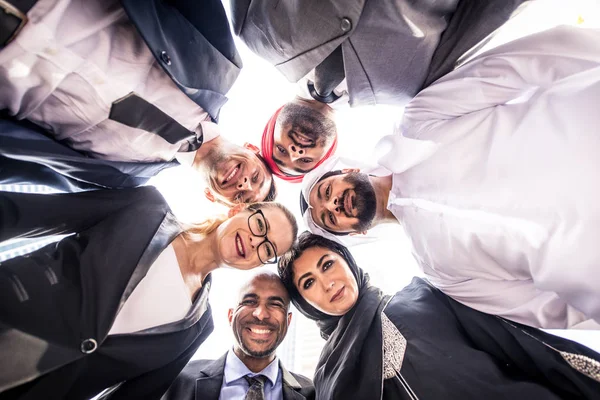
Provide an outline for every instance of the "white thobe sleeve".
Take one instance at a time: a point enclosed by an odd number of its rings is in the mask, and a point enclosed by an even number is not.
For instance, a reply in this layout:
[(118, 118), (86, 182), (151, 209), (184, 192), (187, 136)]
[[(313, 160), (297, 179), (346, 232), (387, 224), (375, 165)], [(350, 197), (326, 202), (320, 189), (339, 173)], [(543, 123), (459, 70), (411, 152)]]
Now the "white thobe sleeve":
[(484, 53), (466, 64), (451, 72), (420, 92), (406, 107), (404, 112), (403, 131), (414, 137), (416, 131), (435, 126), (441, 122), (457, 118), (484, 109), (503, 105), (512, 101), (517, 101), (541, 87), (548, 87), (560, 79), (600, 66), (600, 30), (580, 28), (568, 26), (560, 26), (555, 28), (510, 42)]
[(432, 282), (445, 293), (461, 303), (489, 314), (498, 315), (511, 320), (533, 326), (552, 329), (565, 329), (570, 328), (592, 330), (600, 330), (600, 324), (567, 303), (555, 293), (536, 289), (532, 281), (514, 281), (481, 279), (477, 278), (454, 283), (437, 284), (433, 278)]

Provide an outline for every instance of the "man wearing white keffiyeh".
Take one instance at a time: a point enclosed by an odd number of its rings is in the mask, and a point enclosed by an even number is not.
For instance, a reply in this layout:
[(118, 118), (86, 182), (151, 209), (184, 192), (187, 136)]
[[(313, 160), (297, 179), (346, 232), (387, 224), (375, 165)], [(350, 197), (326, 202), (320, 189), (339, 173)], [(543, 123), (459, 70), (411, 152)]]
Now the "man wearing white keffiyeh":
[[(385, 169), (368, 176), (352, 170), (353, 163), (345, 160), (340, 168), (333, 159), (305, 177), (301, 204), (305, 220), (312, 231), (347, 245), (360, 241), (362, 231), (386, 222), (400, 222), (412, 242), (414, 255), (428, 279), (447, 294), (470, 307), (537, 327), (599, 329), (600, 313), (600, 256), (596, 242), (600, 234), (600, 172), (597, 100), (600, 96), (600, 30), (559, 27), (505, 44), (475, 58), (422, 91), (407, 107), (398, 133), (384, 138), (378, 145), (379, 165)], [(369, 186), (375, 194), (375, 211), (366, 223), (358, 218), (369, 195)], [(354, 182), (366, 179), (371, 184), (358, 191)], [(339, 175), (324, 174), (336, 170), (342, 171)]]

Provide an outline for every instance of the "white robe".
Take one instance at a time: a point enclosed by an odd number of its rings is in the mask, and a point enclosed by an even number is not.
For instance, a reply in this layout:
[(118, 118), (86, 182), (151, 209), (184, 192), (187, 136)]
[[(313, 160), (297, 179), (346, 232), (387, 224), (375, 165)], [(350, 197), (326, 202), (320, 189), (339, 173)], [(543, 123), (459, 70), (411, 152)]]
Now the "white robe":
[(413, 244), (415, 255), (426, 276), (443, 291), (468, 306), (538, 327), (600, 329), (600, 237), (600, 30), (559, 27), (500, 46), (479, 56), (422, 91), (406, 108), (400, 132), (381, 141), (390, 151), (379, 163), (394, 173), (388, 208), (404, 227)]

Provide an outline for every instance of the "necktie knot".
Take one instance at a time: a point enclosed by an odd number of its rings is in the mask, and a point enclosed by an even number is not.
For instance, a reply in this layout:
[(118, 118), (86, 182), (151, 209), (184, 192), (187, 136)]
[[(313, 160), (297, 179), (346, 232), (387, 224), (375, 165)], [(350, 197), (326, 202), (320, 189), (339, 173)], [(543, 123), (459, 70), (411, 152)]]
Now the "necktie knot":
[(244, 400), (265, 400), (264, 391), (264, 385), (267, 378), (263, 375), (251, 376), (253, 377), (247, 375), (243, 377), (249, 383), (249, 388), (247, 392)]

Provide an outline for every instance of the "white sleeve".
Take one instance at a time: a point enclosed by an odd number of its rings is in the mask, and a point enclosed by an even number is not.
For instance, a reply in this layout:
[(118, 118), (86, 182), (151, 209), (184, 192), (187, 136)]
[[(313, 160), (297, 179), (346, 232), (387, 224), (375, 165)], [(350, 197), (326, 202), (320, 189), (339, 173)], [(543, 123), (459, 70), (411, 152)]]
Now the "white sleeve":
[(471, 279), (460, 282), (447, 284), (437, 284), (434, 279), (430, 280), (445, 293), (461, 303), (478, 310), (489, 314), (498, 315), (514, 321), (541, 328), (552, 329), (563, 329), (572, 328), (596, 330), (600, 330), (600, 324), (589, 318), (581, 312), (567, 303), (555, 293), (537, 290), (531, 281), (509, 281), (501, 280), (497, 281), (485, 279)]
[(548, 87), (558, 80), (600, 65), (600, 30), (579, 28), (568, 26), (561, 26), (510, 42), (484, 53), (438, 80), (423, 90), (407, 105), (404, 113), (403, 130), (414, 129), (416, 123), (419, 129), (439, 121), (450, 120), (477, 111), (506, 104), (530, 93), (541, 87)]

